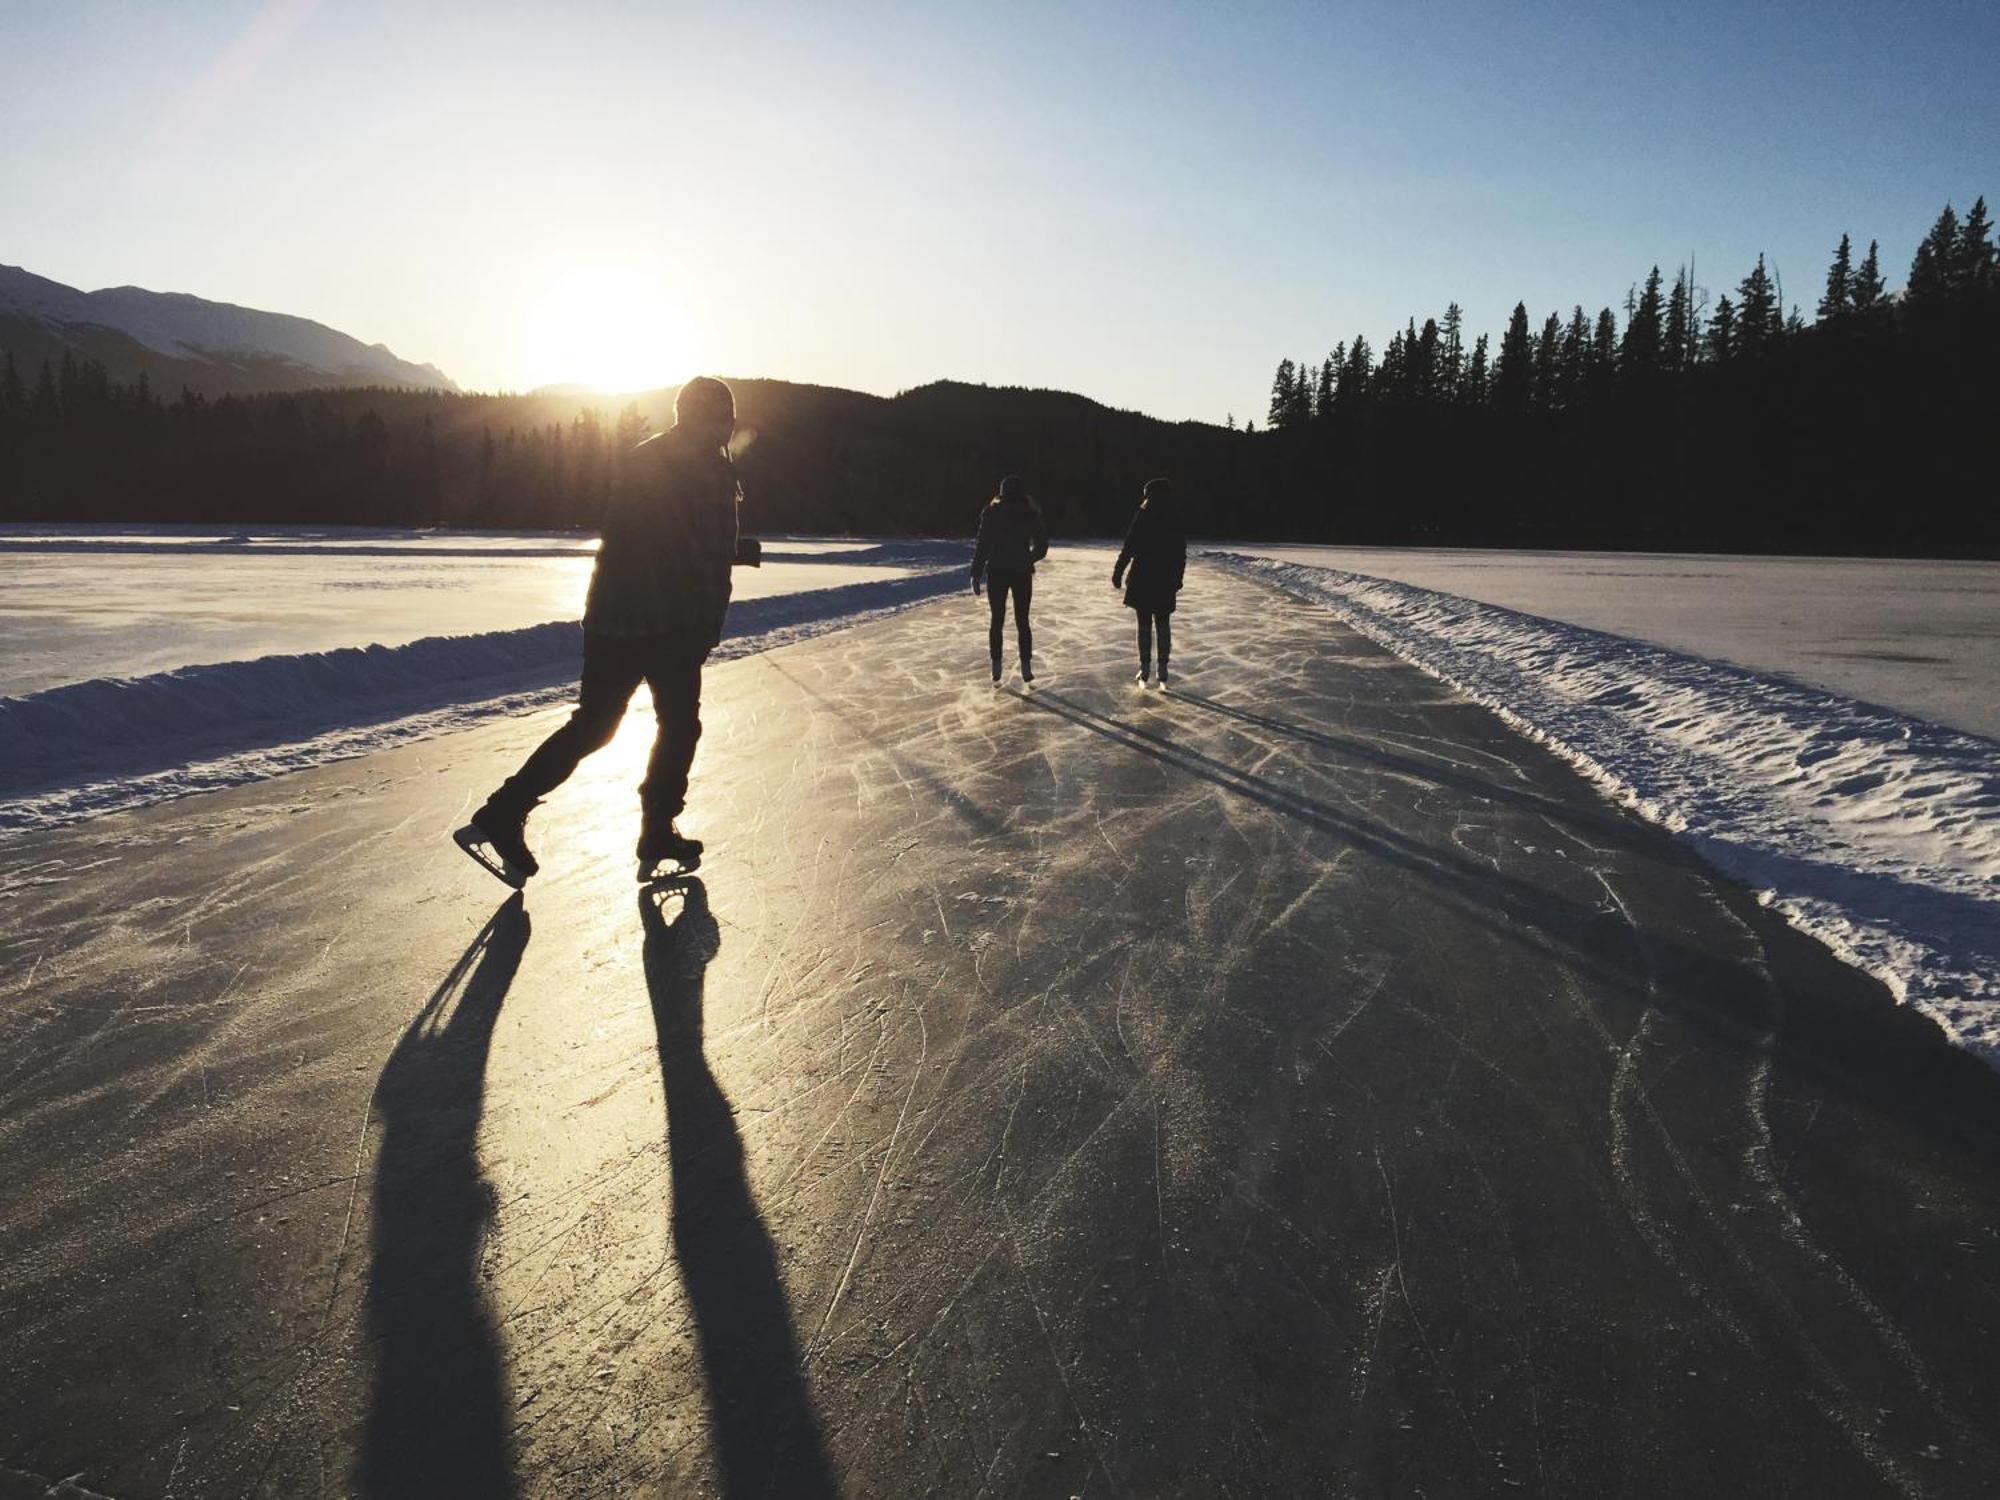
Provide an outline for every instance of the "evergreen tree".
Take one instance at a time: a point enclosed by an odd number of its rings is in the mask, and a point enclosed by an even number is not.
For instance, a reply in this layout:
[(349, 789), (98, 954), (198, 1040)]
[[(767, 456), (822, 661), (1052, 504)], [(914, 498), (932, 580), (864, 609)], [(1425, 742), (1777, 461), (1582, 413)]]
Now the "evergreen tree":
[(1426, 403), (1436, 400), (1441, 382), (1440, 377), (1441, 341), (1439, 327), (1435, 319), (1428, 319), (1415, 339), (1411, 362), (1412, 392), (1415, 398)]
[(1957, 279), (1960, 251), (1958, 222), (1953, 208), (1948, 203), (1918, 247), (1913, 260), (1907, 288), (1908, 301), (1915, 306), (1934, 304), (1950, 294)]
[(1746, 357), (1757, 357), (1776, 345), (1783, 333), (1783, 319), (1774, 285), (1766, 266), (1765, 257), (1760, 254), (1755, 268), (1738, 286), (1740, 301), (1736, 310), (1734, 338), (1735, 352)]
[(1334, 412), (1338, 365), (1336, 356), (1330, 353), (1319, 368), (1314, 399), (1315, 416), (1322, 419), (1330, 417)]
[(1959, 230), (1956, 260), (1956, 274), (1959, 288), (1984, 292), (1992, 289), (1996, 275), (1995, 250), (1985, 201), (1982, 195), (1976, 201)]
[(1590, 361), (1592, 384), (1600, 393), (1615, 374), (1617, 363), (1617, 327), (1615, 313), (1608, 307), (1600, 310), (1595, 327)]
[(1528, 406), (1531, 388), (1531, 363), (1533, 355), (1527, 312), (1524, 303), (1517, 303), (1503, 337), (1494, 366), (1492, 382), (1492, 404), (1503, 412), (1519, 412)]
[(1301, 360), (1295, 366), (1295, 379), (1287, 425), (1297, 428), (1309, 424), (1314, 417), (1314, 381), (1313, 368), (1307, 361)]
[(1281, 429), (1287, 424), (1296, 401), (1297, 374), (1293, 361), (1287, 357), (1279, 363), (1275, 375), (1267, 417), (1267, 429)]
[(1462, 387), (1462, 400), (1469, 405), (1482, 405), (1487, 401), (1489, 380), (1488, 358), (1489, 340), (1485, 333), (1481, 333), (1476, 338)]
[(1562, 333), (1562, 324), (1558, 315), (1551, 311), (1534, 343), (1532, 401), (1535, 406), (1544, 410), (1554, 409), (1560, 402), (1558, 375)]
[(1675, 372), (1685, 370), (1690, 363), (1693, 343), (1693, 330), (1691, 325), (1692, 299), (1687, 270), (1684, 266), (1678, 272), (1667, 302), (1662, 335), (1661, 363), (1665, 369)]
[(1439, 395), (1448, 402), (1457, 401), (1465, 374), (1465, 351), (1463, 337), (1463, 313), (1459, 304), (1455, 301), (1449, 303), (1440, 326), (1442, 339), (1438, 375)]
[(1850, 305), (1856, 312), (1870, 312), (1881, 303), (1886, 285), (1880, 271), (1877, 241), (1871, 240), (1868, 251), (1852, 280), (1849, 287)]
[(1579, 405), (1586, 397), (1590, 364), (1592, 324), (1581, 305), (1577, 303), (1564, 330), (1559, 358), (1559, 387), (1561, 400), (1568, 405)]
[(1851, 248), (1850, 237), (1844, 233), (1838, 246), (1828, 273), (1825, 289), (1817, 310), (1817, 318), (1824, 323), (1837, 320), (1853, 309), (1854, 279), (1851, 264)]
[(1707, 330), (1707, 343), (1709, 358), (1718, 365), (1731, 363), (1736, 353), (1736, 318), (1734, 309), (1726, 293), (1718, 299)]
[(1663, 330), (1662, 276), (1658, 265), (1653, 265), (1630, 314), (1620, 351), (1621, 368), (1628, 377), (1644, 379), (1660, 367)]
[(1343, 399), (1351, 403), (1363, 402), (1370, 394), (1375, 380), (1375, 371), (1373, 351), (1365, 335), (1357, 334), (1350, 347), (1347, 366), (1343, 373), (1338, 389)]
[(1404, 395), (1408, 369), (1408, 351), (1405, 333), (1399, 331), (1392, 335), (1384, 349), (1373, 387), (1385, 398), (1395, 400)]

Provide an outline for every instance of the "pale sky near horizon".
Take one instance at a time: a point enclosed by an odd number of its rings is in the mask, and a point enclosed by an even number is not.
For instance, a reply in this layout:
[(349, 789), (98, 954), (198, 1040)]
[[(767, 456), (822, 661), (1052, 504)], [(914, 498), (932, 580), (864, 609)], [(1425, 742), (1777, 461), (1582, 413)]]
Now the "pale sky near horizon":
[(130, 283), (308, 316), (443, 369), (468, 389), (522, 389), (560, 380), (656, 386), (700, 370), (892, 392), (939, 378), (1057, 387), (1170, 418), (1262, 417), (1274, 364), (1364, 332), (1378, 348), (1395, 328), (1461, 301), (1471, 330), (1497, 333), (1511, 307), (1617, 306), (1650, 266), (1695, 256), (1699, 282), (1728, 291), (1763, 250), (1809, 316), (1839, 235), (1878, 239), (1892, 287), (1940, 206), (2000, 192), (2000, 5), (1351, 3), (1243, 6), (811, 4), (393, 4), (351, 0), (190, 0), (178, 5), (0, 0), (0, 260), (85, 289)]

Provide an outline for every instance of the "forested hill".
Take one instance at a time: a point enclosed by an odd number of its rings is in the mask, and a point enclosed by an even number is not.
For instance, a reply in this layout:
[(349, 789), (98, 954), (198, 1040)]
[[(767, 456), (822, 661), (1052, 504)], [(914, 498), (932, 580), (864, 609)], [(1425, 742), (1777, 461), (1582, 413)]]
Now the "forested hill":
[[(1863, 257), (1842, 237), (1811, 323), (1785, 301), (1763, 261), (1713, 302), (1685, 268), (1669, 288), (1657, 268), (1634, 288), (1622, 322), (1612, 309), (1534, 318), (1520, 305), (1496, 343), (1469, 335), (1455, 306), (1389, 337), (1379, 357), (1361, 334), (1318, 363), (1280, 364), (1265, 432), (1168, 423), (1064, 393), (941, 382), (889, 397), (767, 380), (736, 380), (742, 423), (756, 435), (740, 459), (753, 525), (766, 531), (962, 535), (1002, 474), (1024, 474), (1059, 536), (1116, 535), (1146, 478), (1172, 476), (1197, 534), (1392, 544), (2000, 557), (1994, 425), (2000, 410), (2000, 263), (1982, 200), (1962, 220), (1947, 207), (1920, 246), (1903, 289), (1887, 288), (1873, 243)], [(70, 355), (29, 369), (0, 346), (0, 520), (294, 522), (593, 529), (618, 455), (669, 418), (671, 390), (605, 410), (572, 393), (511, 396), (373, 387), (208, 398), (113, 382), (102, 365)]]
[[(93, 364), (68, 361), (27, 378), (0, 353), (0, 520), (287, 522), (594, 529), (616, 455), (670, 422), (673, 389), (655, 392), (615, 409), (570, 395), (489, 395), (365, 388), (164, 401), (147, 384), (117, 385)], [(941, 382), (888, 398), (834, 388), (735, 378), (741, 424), (754, 435), (738, 460), (756, 527), (770, 531), (949, 534), (965, 533), (1004, 473), (1026, 474), (1060, 535), (1121, 531), (1145, 479), (1171, 473), (1219, 527), (1276, 531), (1278, 491), (1244, 434), (1198, 423), (1169, 423), (1064, 393)]]

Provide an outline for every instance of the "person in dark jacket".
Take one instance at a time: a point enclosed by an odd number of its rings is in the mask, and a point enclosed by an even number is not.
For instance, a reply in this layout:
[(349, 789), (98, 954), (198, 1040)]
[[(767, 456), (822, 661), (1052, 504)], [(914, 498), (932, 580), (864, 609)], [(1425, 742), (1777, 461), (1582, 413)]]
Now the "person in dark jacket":
[(1154, 640), (1157, 636), (1158, 686), (1167, 688), (1172, 641), (1170, 619), (1185, 575), (1186, 541), (1170, 481), (1158, 477), (1145, 483), (1139, 508), (1130, 526), (1112, 574), (1112, 586), (1124, 588), (1124, 603), (1137, 613), (1139, 669), (1134, 681), (1145, 685), (1152, 669)]
[(733, 394), (723, 382), (700, 376), (680, 388), (672, 430), (646, 439), (628, 454), (605, 517), (584, 612), (583, 661), (577, 706), (571, 715), (484, 804), (457, 835), (460, 845), (490, 867), (473, 846), (485, 843), (498, 858), (500, 877), (519, 887), (539, 867), (523, 836), (528, 811), (572, 774), (582, 758), (610, 742), (640, 681), (650, 687), (657, 728), (641, 796), (642, 823), (637, 852), (643, 881), (666, 859), (691, 870), (703, 847), (677, 830), (700, 731), (699, 706), (702, 665), (720, 638), (732, 590), (731, 566), (758, 561), (755, 541), (739, 537), (740, 489), (726, 448), (736, 423)]
[(1042, 514), (1019, 475), (1003, 478), (998, 493), (981, 511), (970, 581), (975, 595), (985, 586), (991, 603), (989, 641), (992, 681), (997, 688), (1001, 680), (1004, 628), (1008, 597), (1013, 598), (1022, 681), (1033, 682), (1030, 611), (1034, 565), (1046, 556), (1050, 540)]

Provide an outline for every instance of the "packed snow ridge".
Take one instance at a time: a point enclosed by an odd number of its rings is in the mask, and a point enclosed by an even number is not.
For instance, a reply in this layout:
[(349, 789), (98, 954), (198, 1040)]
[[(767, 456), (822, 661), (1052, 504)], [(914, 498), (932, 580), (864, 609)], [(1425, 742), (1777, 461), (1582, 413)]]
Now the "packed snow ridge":
[(1211, 557), (1329, 607), (1355, 629), (1507, 719), (1572, 763), (1626, 805), (1671, 831), (1777, 911), (1936, 1022), (1952, 1040), (2000, 1068), (2000, 744), (1746, 669), (1436, 591), (1331, 568), (1215, 553)]
[[(581, 625), (555, 621), (510, 631), (426, 638), (393, 648), (378, 645), (195, 666), (133, 679), (97, 679), (0, 700), (0, 829), (46, 827), (290, 772), (569, 700), (581, 660)], [(742, 601), (732, 606), (715, 660), (747, 655), (897, 612), (964, 585), (962, 568)]]

